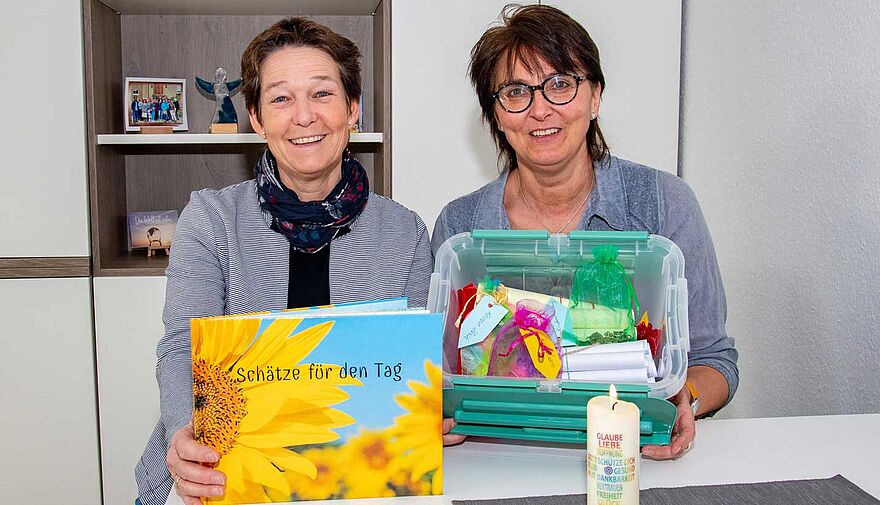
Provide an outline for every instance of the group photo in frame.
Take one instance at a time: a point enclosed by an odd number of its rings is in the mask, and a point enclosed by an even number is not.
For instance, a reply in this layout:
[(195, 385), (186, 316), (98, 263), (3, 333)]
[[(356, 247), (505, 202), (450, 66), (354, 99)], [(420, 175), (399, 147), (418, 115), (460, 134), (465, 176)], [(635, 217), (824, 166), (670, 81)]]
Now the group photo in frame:
[(123, 102), (124, 106), (125, 132), (139, 132), (143, 126), (171, 126), (173, 131), (186, 131), (188, 127), (186, 108), (186, 79), (167, 78), (127, 77), (125, 81)]

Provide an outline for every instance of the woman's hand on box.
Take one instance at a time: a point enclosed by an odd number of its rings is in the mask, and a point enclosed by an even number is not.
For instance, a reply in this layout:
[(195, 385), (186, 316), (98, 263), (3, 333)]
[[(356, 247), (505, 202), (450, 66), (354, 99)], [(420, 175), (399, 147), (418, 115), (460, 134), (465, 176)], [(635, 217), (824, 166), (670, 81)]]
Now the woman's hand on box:
[(686, 453), (695, 437), (695, 416), (691, 405), (692, 397), (686, 386), (669, 400), (676, 406), (677, 413), (670, 444), (666, 446), (652, 445), (647, 445), (642, 448), (642, 456), (650, 459), (659, 460), (677, 459)]
[(451, 418), (443, 418), (442, 423), (443, 445), (445, 446), (458, 444), (462, 442), (466, 439), (466, 435), (449, 434), (450, 430), (452, 430), (456, 425), (455, 421)]
[(225, 493), (225, 477), (223, 473), (211, 468), (219, 459), (219, 454), (214, 450), (197, 442), (194, 437), (192, 422), (180, 429), (172, 436), (166, 458), (166, 463), (172, 477), (176, 491), (186, 505), (201, 505), (201, 497), (220, 496)]

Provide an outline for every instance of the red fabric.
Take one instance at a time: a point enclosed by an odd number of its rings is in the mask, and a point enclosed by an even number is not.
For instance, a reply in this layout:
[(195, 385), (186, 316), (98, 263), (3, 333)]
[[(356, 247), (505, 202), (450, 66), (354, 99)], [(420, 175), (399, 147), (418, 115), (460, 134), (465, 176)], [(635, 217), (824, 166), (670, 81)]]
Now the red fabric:
[(650, 322), (643, 322), (636, 326), (638, 340), (647, 340), (653, 357), (657, 358), (662, 328), (658, 329), (653, 328)]
[[(477, 289), (475, 285), (471, 283), (456, 291), (458, 305), (460, 312), (457, 319), (459, 322), (463, 321), (474, 308), (476, 304), (476, 295)], [(461, 374), (461, 360), (460, 349), (457, 370), (457, 374)], [(457, 327), (456, 329), (457, 333), (461, 329)], [(459, 337), (458, 333), (456, 335), (456, 341)]]

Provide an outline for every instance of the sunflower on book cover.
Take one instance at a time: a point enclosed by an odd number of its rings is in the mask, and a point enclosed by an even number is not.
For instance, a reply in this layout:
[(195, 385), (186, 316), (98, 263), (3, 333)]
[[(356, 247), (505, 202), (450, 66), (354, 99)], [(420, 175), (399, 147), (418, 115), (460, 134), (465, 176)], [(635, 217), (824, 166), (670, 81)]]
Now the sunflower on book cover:
[[(297, 368), (301, 377), (308, 377), (308, 364), (301, 364), (332, 329), (333, 321), (321, 323), (296, 333), (302, 319), (284, 318), (274, 319), (262, 328), (261, 318), (217, 319), (203, 319), (193, 326), (193, 361), (194, 427), (197, 440), (219, 452), (221, 458), (216, 468), (227, 475), (226, 495), (207, 500), (212, 503), (249, 503), (288, 500), (292, 493), (289, 474), (301, 474), (315, 480), (319, 469), (313, 461), (291, 449), (301, 446), (332, 442), (340, 437), (334, 429), (355, 423), (355, 419), (344, 412), (332, 407), (345, 401), (350, 396), (338, 386), (362, 384), (356, 379), (340, 378), (335, 373), (320, 381), (300, 380), (242, 381), (240, 370)], [(202, 332), (212, 337), (202, 339)]]

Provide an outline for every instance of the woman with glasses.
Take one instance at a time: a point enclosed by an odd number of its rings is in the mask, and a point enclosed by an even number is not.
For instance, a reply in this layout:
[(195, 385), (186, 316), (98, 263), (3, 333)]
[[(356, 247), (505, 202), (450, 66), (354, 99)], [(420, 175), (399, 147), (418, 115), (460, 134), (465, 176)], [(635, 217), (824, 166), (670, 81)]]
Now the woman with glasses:
[[(612, 156), (602, 134), (598, 119), (605, 82), (596, 45), (583, 27), (559, 9), (547, 6), (534, 5), (504, 9), (501, 24), (487, 30), (471, 51), (470, 76), (487, 123), (498, 147), (503, 171), (499, 178), (483, 187), (446, 205), (437, 220), (432, 241), (434, 253), (448, 237), (475, 229), (517, 229), (567, 233), (573, 230), (646, 231), (672, 239), (684, 252), (689, 292), (690, 353), (687, 385), (670, 400), (677, 406), (678, 417), (670, 446), (646, 446), (642, 452), (647, 458), (666, 459), (680, 457), (695, 437), (695, 416), (711, 414), (730, 402), (738, 386), (737, 352), (725, 329), (726, 301), (713, 244), (696, 198), (685, 182), (673, 175)], [(444, 442), (454, 443), (463, 437), (446, 434)], [(443, 424), (446, 433), (455, 425), (449, 418)]]

